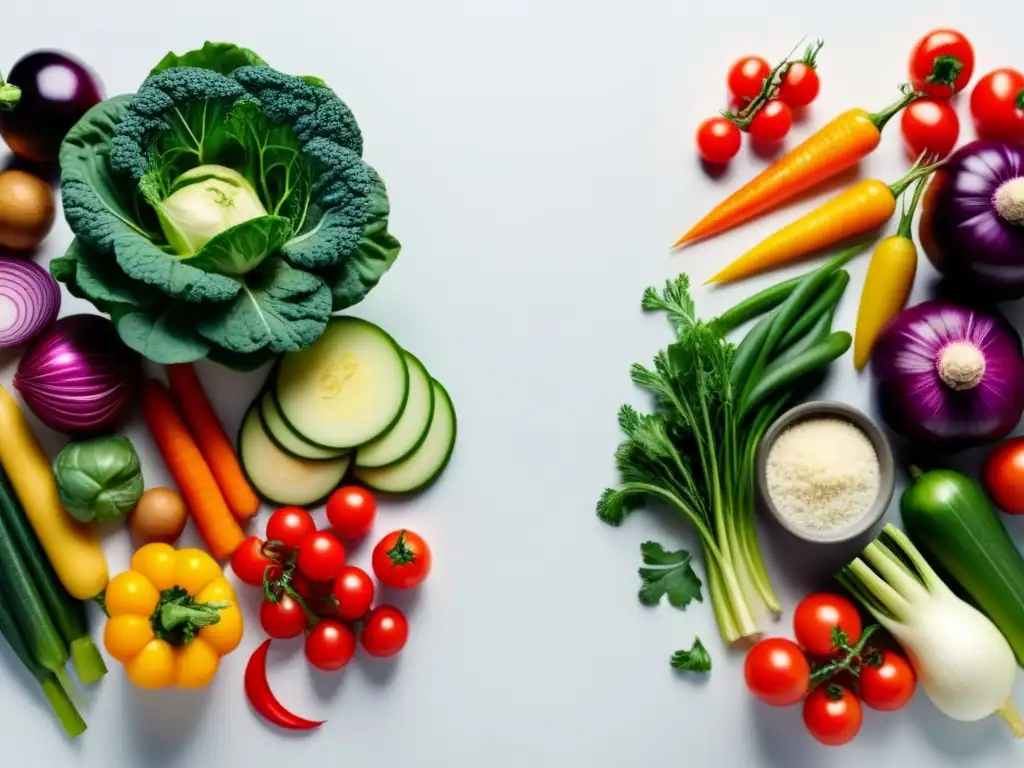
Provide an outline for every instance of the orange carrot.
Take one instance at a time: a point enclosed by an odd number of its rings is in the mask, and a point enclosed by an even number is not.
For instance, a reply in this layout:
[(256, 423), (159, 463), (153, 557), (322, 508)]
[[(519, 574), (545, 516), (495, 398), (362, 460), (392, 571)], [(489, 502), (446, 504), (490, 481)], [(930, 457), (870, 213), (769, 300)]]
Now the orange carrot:
[(212, 473), (233, 515), (240, 520), (248, 520), (259, 510), (260, 501), (250, 485), (241, 467), (235, 450), (224, 431), (204, 392), (193, 366), (189, 363), (168, 366), (168, 380), (175, 402)]
[(148, 379), (143, 386), (142, 400), (143, 415), (148, 428), (189, 508), (190, 514), (212, 555), (219, 560), (228, 558), (244, 539), (244, 534), (229, 509), (209, 467), (180, 417), (169, 393), (163, 385)]
[(877, 180), (861, 181), (768, 238), (734, 261), (707, 282), (729, 282), (739, 280), (789, 262), (837, 243), (845, 239), (866, 233), (886, 223), (896, 210), (897, 200), (909, 186), (935, 169), (935, 165), (921, 167), (916, 164), (907, 175), (891, 186)]
[(853, 109), (837, 117), (717, 206), (675, 243), (673, 247), (715, 235), (752, 219), (853, 166), (879, 146), (882, 130), (889, 120), (921, 95), (904, 86), (903, 98), (880, 112), (871, 114), (862, 109)]

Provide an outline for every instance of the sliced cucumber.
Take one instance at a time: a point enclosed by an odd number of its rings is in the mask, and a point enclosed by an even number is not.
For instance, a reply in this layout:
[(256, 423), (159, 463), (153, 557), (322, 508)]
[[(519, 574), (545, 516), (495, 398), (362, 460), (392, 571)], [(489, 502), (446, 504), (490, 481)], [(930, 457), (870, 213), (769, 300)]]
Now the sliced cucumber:
[(280, 414), (293, 431), (315, 445), (330, 449), (348, 449), (363, 445), (385, 434), (400, 418), (408, 393), (409, 374), (402, 351), (390, 336), (376, 325), (353, 317), (336, 317), (330, 321), (322, 337), (308, 350), (284, 355), (275, 385), (275, 395)]
[(312, 506), (326, 498), (341, 482), (348, 469), (351, 460), (349, 454), (333, 460), (310, 461), (291, 456), (280, 449), (267, 434), (259, 413), (258, 406), (254, 405), (246, 414), (240, 430), (238, 451), (243, 468), (249, 480), (258, 493), (270, 503), (287, 506)]
[(435, 401), (432, 380), (422, 363), (413, 355), (403, 351), (409, 372), (409, 393), (401, 416), (395, 426), (379, 438), (359, 448), (356, 454), (355, 466), (363, 468), (380, 468), (396, 463), (410, 456), (425, 440), (431, 423)]
[(343, 449), (327, 449), (311, 444), (296, 434), (283, 420), (277, 407), (272, 390), (268, 390), (262, 395), (258, 410), (264, 428), (269, 438), (284, 452), (297, 458), (320, 461), (334, 459), (348, 453)]
[(404, 460), (386, 467), (378, 468), (356, 468), (354, 472), (356, 478), (370, 489), (386, 493), (407, 494), (425, 489), (439, 477), (450, 459), (455, 443), (457, 429), (456, 416), (452, 402), (447, 392), (437, 381), (433, 381), (434, 399), (434, 408), (429, 429), (425, 438), (417, 450)]

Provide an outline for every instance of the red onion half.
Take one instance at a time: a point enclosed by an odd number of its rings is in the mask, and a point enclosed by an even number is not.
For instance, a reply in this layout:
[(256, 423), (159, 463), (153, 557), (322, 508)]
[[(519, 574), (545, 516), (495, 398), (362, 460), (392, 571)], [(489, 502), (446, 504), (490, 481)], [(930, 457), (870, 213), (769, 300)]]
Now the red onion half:
[(971, 309), (945, 301), (930, 301), (907, 309), (891, 321), (883, 331), (873, 354), (872, 364), (882, 416), (892, 429), (910, 440), (940, 451), (954, 451), (987, 443), (1006, 437), (1017, 425), (1024, 410), (1024, 354), (1019, 334), (998, 313)]
[(61, 300), (59, 286), (46, 270), (32, 262), (0, 256), (0, 348), (10, 347), (29, 341), (53, 322), (59, 311)]
[(114, 430), (135, 398), (141, 377), (141, 361), (137, 354), (124, 345), (110, 320), (96, 315), (79, 314), (61, 318), (43, 334), (20, 361), (13, 383), (31, 409), (50, 428), (70, 434), (97, 433)]

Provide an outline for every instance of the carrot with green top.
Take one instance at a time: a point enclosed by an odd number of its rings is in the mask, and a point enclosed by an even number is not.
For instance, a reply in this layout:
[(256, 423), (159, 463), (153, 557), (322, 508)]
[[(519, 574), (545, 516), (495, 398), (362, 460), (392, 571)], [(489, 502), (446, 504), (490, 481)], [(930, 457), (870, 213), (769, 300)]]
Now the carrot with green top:
[(238, 523), (231, 513), (210, 468), (178, 413), (170, 394), (162, 384), (148, 379), (143, 386), (142, 407), (145, 422), (163, 458), (188, 506), (190, 514), (211, 554), (219, 561), (228, 558), (245, 538)]
[(938, 164), (925, 166), (915, 165), (904, 177), (894, 184), (888, 185), (879, 180), (867, 180), (859, 182), (765, 240), (734, 261), (707, 282), (711, 283), (736, 281), (785, 264), (853, 237), (867, 233), (886, 223), (896, 210), (897, 200), (910, 185), (934, 171)]
[(171, 392), (181, 414), (210, 469), (232, 514), (241, 521), (248, 520), (260, 509), (260, 501), (250, 485), (241, 467), (234, 447), (228, 438), (208, 400), (191, 363), (168, 365), (168, 379)]
[(878, 113), (870, 113), (860, 108), (849, 110), (834, 119), (717, 206), (675, 243), (674, 247), (716, 235), (759, 216), (855, 165), (879, 145), (882, 131), (888, 121), (921, 95), (904, 84), (901, 99)]

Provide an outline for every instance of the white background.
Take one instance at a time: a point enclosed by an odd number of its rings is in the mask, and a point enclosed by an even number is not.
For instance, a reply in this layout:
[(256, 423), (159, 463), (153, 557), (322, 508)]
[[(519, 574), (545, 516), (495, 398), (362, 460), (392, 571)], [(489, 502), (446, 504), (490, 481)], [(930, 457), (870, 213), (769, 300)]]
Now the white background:
[[(808, 201), (681, 254), (665, 248), (709, 207), (770, 161), (745, 148), (722, 179), (707, 178), (696, 159), (692, 137), (699, 120), (723, 106), (725, 69), (741, 53), (781, 58), (804, 33), (827, 39), (820, 63), (824, 91), (793, 140), (850, 106), (878, 109), (895, 99), (912, 43), (934, 25), (958, 25), (975, 41), (981, 71), (1022, 62), (1020, 38), (1024, 9), (1017, 0), (859, 0), (855, 3), (653, 0), (393, 0), (102, 2), (4, 0), (0, 28), (0, 68), (7, 69), (27, 51), (50, 46), (72, 51), (99, 70), (109, 95), (132, 90), (167, 49), (182, 52), (213, 38), (247, 45), (281, 70), (323, 76), (354, 110), (365, 135), (366, 157), (388, 182), (393, 230), (406, 246), (396, 265), (357, 313), (383, 324), (451, 389), (460, 417), (459, 444), (447, 475), (429, 494), (382, 508), (376, 535), (403, 525), (425, 534), (435, 549), (436, 569), (420, 594), (407, 598), (413, 634), (396, 662), (357, 661), (337, 677), (308, 672), (296, 643), (272, 651), (271, 682), (282, 701), (301, 714), (329, 718), (320, 732), (297, 737), (271, 728), (251, 713), (241, 689), (244, 661), (262, 638), (253, 616), (256, 597), (246, 594), (248, 633), (210, 689), (196, 693), (134, 691), (117, 667), (85, 696), (89, 731), (72, 745), (63, 740), (28, 678), (0, 653), (0, 765), (169, 766), (381, 765), (470, 767), (679, 765), (684, 766), (1007, 766), (1024, 764), (1024, 750), (996, 720), (964, 725), (943, 718), (921, 693), (905, 712), (887, 716), (869, 711), (857, 742), (838, 751), (821, 748), (804, 733), (799, 709), (769, 710), (746, 694), (741, 655), (722, 649), (709, 606), (642, 608), (636, 601), (639, 544), (651, 536), (671, 546), (694, 543), (686, 528), (640, 513), (619, 530), (598, 523), (592, 508), (602, 488), (614, 481), (615, 412), (623, 401), (641, 402), (627, 378), (630, 363), (648, 360), (670, 335), (662, 320), (640, 316), (641, 290), (686, 269), (699, 285), (729, 259), (812, 204)], [(770, 527), (764, 545), (787, 610), (811, 589), (829, 587), (828, 575), (850, 554), (795, 544)], [(201, 365), (200, 373), (228, 429), (233, 431), (261, 379)], [(688, 645), (699, 633), (714, 656), (715, 670), (706, 682), (678, 676), (667, 667), (671, 651)], [(896, 124), (860, 173), (894, 181), (907, 167)], [(868, 377), (855, 377), (848, 357), (837, 366), (827, 395), (865, 408), (869, 403)], [(142, 454), (147, 486), (169, 484), (169, 477), (137, 419), (126, 428)], [(698, 307), (707, 316), (762, 287), (752, 280), (720, 291), (700, 290)], [(866, 262), (860, 260), (837, 326), (851, 328)], [(128, 537), (119, 531), (105, 540), (113, 573), (127, 565)], [(37, 258), (42, 263), (64, 250), (71, 234), (60, 220)], [(9, 386), (17, 355), (0, 356), (0, 382)], [(914, 296), (925, 297), (934, 280), (923, 268)], [(367, 565), (370, 544), (354, 551), (353, 562)], [(88, 308), (65, 295), (64, 314)], [(1017, 543), (1024, 541), (1024, 519), (1011, 525)], [(60, 437), (44, 431), (50, 451), (60, 449)], [(789, 612), (774, 630), (787, 635)]]

